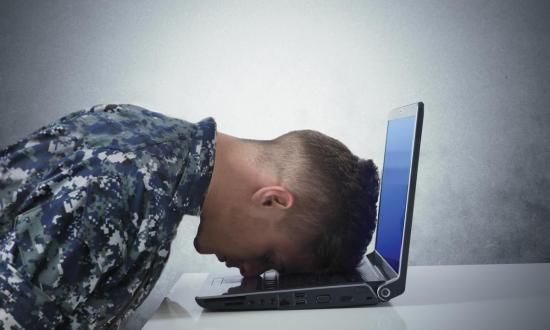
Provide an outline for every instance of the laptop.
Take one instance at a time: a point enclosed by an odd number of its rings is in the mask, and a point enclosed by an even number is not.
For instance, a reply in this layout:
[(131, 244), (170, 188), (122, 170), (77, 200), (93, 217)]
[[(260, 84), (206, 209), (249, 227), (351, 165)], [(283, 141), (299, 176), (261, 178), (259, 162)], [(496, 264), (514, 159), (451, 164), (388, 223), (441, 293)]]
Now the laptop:
[(279, 274), (274, 270), (268, 271), (257, 277), (227, 276), (209, 275), (195, 300), (202, 307), (211, 310), (307, 309), (372, 305), (389, 300), (403, 293), (405, 289), (417, 169), (423, 118), (423, 103), (419, 102), (389, 111), (386, 133), (386, 139), (378, 208), (374, 250), (366, 254), (354, 272), (335, 274)]

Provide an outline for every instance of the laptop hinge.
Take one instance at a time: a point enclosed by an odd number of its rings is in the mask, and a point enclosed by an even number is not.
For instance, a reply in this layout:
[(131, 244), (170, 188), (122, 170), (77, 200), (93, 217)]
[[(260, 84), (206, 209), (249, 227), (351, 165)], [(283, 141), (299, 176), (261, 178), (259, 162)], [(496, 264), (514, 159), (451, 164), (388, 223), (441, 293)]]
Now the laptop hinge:
[(380, 272), (385, 280), (389, 280), (398, 277), (398, 275), (395, 271), (384, 259), (379, 253), (375, 250), (368, 256), (377, 270)]
[(365, 256), (362, 261), (358, 266), (357, 269), (361, 274), (364, 280), (368, 282), (379, 281), (385, 281), (386, 279), (383, 272), (381, 272), (379, 268), (372, 262), (368, 256)]

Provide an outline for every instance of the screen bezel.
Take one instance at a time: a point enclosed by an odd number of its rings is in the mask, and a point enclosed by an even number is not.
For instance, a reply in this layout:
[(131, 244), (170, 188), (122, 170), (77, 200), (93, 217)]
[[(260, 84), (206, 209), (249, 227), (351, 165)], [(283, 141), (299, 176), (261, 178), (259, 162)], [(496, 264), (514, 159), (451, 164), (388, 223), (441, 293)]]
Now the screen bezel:
[[(389, 121), (402, 118), (411, 117), (415, 117), (415, 125), (413, 135), (413, 149), (411, 155), (411, 159), (405, 211), (405, 221), (403, 230), (402, 243), (399, 264), (399, 273), (396, 273), (386, 260), (380, 254), (375, 247), (374, 254), (374, 260), (378, 261), (382, 269), (395, 276), (386, 282), (378, 288), (378, 296), (383, 300), (388, 300), (402, 293), (405, 288), (411, 227), (414, 204), (414, 198), (420, 145), (423, 117), (423, 108), (424, 106), (422, 102), (412, 104), (391, 110), (388, 116), (388, 120), (386, 132), (386, 143)], [(378, 204), (377, 219), (379, 219), (380, 207), (380, 202), (382, 195), (382, 181), (381, 179)], [(389, 295), (381, 295), (380, 293), (385, 288), (389, 289)], [(379, 227), (377, 223), (376, 232), (376, 236), (378, 239), (378, 231)]]

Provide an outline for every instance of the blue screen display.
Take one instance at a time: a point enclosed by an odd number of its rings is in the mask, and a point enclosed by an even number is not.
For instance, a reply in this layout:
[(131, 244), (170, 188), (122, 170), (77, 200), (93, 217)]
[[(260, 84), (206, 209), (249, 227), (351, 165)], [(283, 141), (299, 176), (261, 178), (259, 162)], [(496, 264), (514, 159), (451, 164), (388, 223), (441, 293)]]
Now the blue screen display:
[(399, 273), (399, 267), (403, 234), (409, 179), (409, 175), (411, 164), (411, 158), (413, 147), (413, 139), (416, 116), (390, 120), (388, 124), (384, 160), (382, 174), (378, 220), (378, 224), (375, 249), (380, 253), (397, 273)]

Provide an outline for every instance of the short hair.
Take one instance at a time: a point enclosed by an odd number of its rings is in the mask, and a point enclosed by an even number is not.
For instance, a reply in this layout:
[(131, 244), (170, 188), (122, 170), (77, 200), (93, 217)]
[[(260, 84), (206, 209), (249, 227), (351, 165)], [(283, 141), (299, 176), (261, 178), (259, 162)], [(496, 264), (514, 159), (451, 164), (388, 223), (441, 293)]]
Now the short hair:
[(294, 203), (283, 223), (290, 235), (300, 233), (294, 236), (304, 241), (304, 247), (309, 249), (313, 257), (314, 272), (335, 272), (352, 270), (360, 263), (372, 238), (376, 225), (376, 213), (380, 182), (378, 168), (371, 159), (361, 159), (355, 155), (340, 141), (314, 130), (299, 130), (289, 132), (267, 143), (272, 147), (263, 149), (268, 153), (262, 153), (261, 162), (270, 164), (282, 183), (294, 196)]

